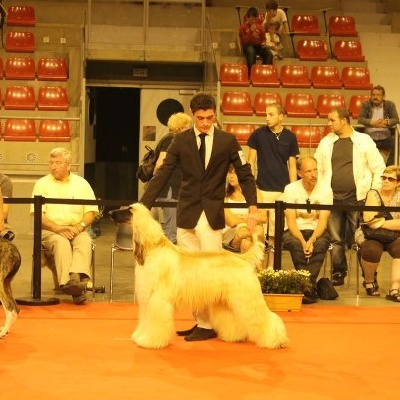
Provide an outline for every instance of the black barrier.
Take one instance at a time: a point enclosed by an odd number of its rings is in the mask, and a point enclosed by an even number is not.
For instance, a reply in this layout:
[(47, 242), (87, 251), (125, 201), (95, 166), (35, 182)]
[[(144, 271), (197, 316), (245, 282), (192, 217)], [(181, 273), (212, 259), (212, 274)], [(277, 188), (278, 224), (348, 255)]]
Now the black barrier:
[[(34, 210), (33, 260), (32, 273), (32, 297), (26, 298), (16, 299), (18, 304), (31, 305), (53, 305), (59, 303), (59, 299), (55, 298), (41, 299), (41, 238), (42, 208), (43, 204), (65, 204), (96, 205), (115, 208), (132, 204), (132, 200), (99, 200), (65, 199), (45, 198), (41, 196), (36, 196), (33, 198), (4, 198), (4, 203), (17, 204), (34, 204)], [(282, 201), (277, 201), (274, 203), (257, 203), (259, 209), (275, 209), (275, 241), (274, 264), (274, 269), (281, 269), (282, 251), (282, 236), (284, 229), (284, 209), (306, 209), (310, 208), (310, 204), (304, 204), (286, 203)], [(347, 205), (330, 205), (312, 204), (312, 209), (317, 210), (324, 210), (369, 211), (400, 211), (400, 207), (381, 206)], [(248, 208), (247, 204), (243, 203), (224, 203), (224, 208)], [(160, 202), (156, 201), (153, 207), (176, 207), (177, 202)]]

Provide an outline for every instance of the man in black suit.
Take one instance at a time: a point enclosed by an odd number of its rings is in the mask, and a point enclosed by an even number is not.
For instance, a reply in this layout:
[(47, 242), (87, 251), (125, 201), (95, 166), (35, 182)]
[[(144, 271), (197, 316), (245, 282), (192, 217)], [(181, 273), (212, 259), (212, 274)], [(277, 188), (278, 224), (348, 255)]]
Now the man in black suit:
[[(149, 208), (151, 208), (177, 165), (182, 171), (182, 178), (177, 207), (177, 245), (189, 251), (213, 251), (222, 249), (222, 230), (225, 226), (224, 211), (225, 183), (229, 167), (232, 163), (235, 170), (249, 209), (247, 224), (249, 229), (253, 232), (258, 222), (256, 185), (250, 166), (246, 161), (241, 148), (234, 135), (215, 128), (216, 102), (210, 94), (198, 93), (190, 100), (190, 107), (193, 118), (194, 127), (181, 133), (177, 133), (168, 149), (163, 163), (149, 183), (140, 201)], [(186, 331), (177, 332), (188, 341), (205, 340), (216, 337), (216, 333), (209, 324), (208, 310), (195, 310), (197, 325)]]

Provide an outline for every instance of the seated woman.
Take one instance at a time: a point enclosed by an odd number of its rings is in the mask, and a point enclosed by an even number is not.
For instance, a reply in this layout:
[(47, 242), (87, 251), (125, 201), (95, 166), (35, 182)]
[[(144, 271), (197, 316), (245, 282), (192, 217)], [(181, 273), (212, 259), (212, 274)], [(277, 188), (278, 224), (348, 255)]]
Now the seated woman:
[[(382, 255), (383, 251), (387, 251), (393, 259), (391, 267), (391, 276), (390, 289), (385, 299), (396, 302), (400, 302), (400, 238), (399, 238), (390, 243), (381, 243), (375, 240), (365, 240), (360, 246), (361, 260), (361, 264), (364, 274), (364, 280), (363, 284), (368, 296), (379, 296), (378, 285), (375, 276), (376, 271)], [(367, 194), (365, 206), (377, 206), (381, 205), (381, 201), (377, 193), (379, 193), (385, 206), (400, 206), (400, 192), (399, 188), (400, 178), (400, 168), (394, 165), (386, 167), (382, 176), (382, 187), (379, 191), (371, 190)], [(400, 231), (400, 212), (391, 212), (393, 219), (384, 221), (379, 227), (393, 230)], [(363, 217), (364, 221), (370, 221), (374, 219), (376, 211), (365, 211)]]
[[(230, 248), (234, 251), (240, 252), (244, 252), (252, 245), (252, 235), (247, 227), (247, 216), (248, 212), (247, 208), (225, 208), (225, 220), (226, 226), (223, 232), (223, 243), (226, 248)], [(233, 167), (231, 166), (228, 172), (228, 181), (226, 191), (225, 203), (246, 203), (245, 199), (238, 181), (238, 178)], [(259, 210), (259, 219), (260, 223), (257, 227), (257, 235), (260, 241), (264, 243), (265, 239), (264, 230), (262, 224), (266, 222), (266, 209), (262, 210)], [(257, 194), (259, 202), (263, 202), (261, 196)]]

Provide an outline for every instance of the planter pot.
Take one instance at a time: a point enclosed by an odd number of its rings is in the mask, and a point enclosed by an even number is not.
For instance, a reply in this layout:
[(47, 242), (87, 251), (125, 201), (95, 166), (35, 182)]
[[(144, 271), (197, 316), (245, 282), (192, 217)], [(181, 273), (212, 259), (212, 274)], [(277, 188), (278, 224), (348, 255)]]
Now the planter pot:
[(264, 298), (268, 307), (272, 311), (299, 311), (301, 310), (303, 294), (263, 294)]

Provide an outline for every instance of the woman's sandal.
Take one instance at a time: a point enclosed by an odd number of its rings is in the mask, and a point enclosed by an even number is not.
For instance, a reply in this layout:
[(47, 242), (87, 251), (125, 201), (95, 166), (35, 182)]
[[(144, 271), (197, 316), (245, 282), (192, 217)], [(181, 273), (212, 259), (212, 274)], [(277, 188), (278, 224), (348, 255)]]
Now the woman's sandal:
[(380, 296), (380, 294), (378, 290), (379, 286), (378, 286), (377, 282), (370, 282), (364, 281), (363, 284), (363, 286), (366, 290), (367, 295), (376, 297)]
[[(398, 289), (391, 289), (387, 295), (386, 294), (386, 299), (392, 301), (396, 302), (400, 302), (400, 290)], [(394, 292), (393, 294), (391, 293)]]

